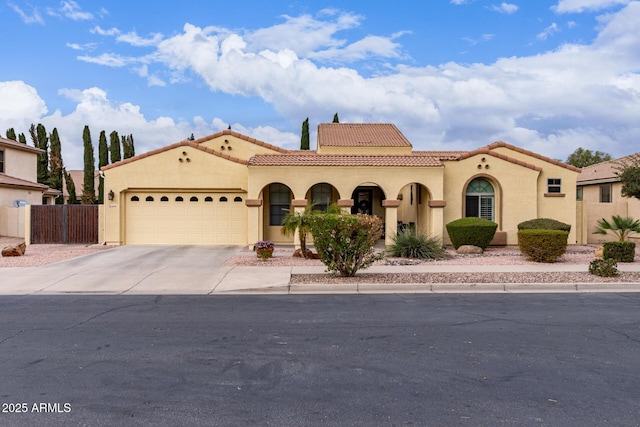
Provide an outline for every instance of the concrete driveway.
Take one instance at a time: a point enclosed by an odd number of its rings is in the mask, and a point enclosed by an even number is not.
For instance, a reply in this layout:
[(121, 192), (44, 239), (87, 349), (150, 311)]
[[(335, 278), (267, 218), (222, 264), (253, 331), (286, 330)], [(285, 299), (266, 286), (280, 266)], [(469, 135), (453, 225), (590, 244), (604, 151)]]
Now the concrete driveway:
[(241, 250), (239, 246), (141, 246), (121, 246), (89, 255), (40, 267), (0, 269), (0, 293), (5, 294), (91, 293), (182, 294), (210, 294), (218, 285), (230, 269), (221, 266), (223, 262)]

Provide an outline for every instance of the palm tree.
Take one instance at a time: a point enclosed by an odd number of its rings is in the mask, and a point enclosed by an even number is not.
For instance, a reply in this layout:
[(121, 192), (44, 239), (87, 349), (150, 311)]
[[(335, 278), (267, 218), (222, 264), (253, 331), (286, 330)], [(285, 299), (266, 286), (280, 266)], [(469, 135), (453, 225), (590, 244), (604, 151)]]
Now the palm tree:
[(640, 233), (640, 220), (635, 220), (631, 217), (622, 217), (615, 214), (612, 218), (612, 223), (603, 218), (597, 222), (597, 226), (593, 234), (597, 234), (606, 235), (608, 231), (612, 232), (618, 237), (618, 241), (623, 242), (633, 233)]
[(306, 238), (310, 230), (312, 218), (316, 211), (313, 210), (314, 204), (308, 204), (302, 213), (291, 211), (283, 218), (281, 233), (286, 236), (294, 236), (297, 230), (299, 237), (302, 257), (308, 258), (306, 246)]

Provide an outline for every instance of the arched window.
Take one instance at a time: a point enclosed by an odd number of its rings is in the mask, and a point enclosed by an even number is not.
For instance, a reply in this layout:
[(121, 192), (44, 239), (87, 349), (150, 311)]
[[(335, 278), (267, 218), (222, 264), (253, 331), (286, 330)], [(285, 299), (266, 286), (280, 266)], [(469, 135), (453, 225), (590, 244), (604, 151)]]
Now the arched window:
[(466, 190), (465, 199), (465, 217), (478, 217), (494, 221), (495, 215), (495, 193), (494, 188), (490, 182), (482, 178), (476, 178), (469, 183)]
[(137, 202), (139, 201), (139, 197), (137, 196), (132, 196), (130, 200), (133, 202)]
[(237, 195), (234, 199), (234, 202), (242, 202), (242, 198), (238, 196)]
[(222, 202), (226, 202), (228, 201), (227, 197), (223, 196), (219, 198), (219, 201)]
[(288, 212), (290, 207), (291, 193), (289, 187), (283, 184), (277, 183), (269, 185), (269, 226), (280, 226)]
[(177, 196), (175, 199), (176, 202), (183, 202), (184, 200), (182, 196)]
[(190, 199), (190, 202), (198, 202), (198, 197), (194, 196), (193, 195)]
[(155, 199), (151, 196), (147, 196), (145, 199), (145, 201), (149, 202), (153, 202), (154, 200)]
[(213, 198), (211, 196), (207, 196), (204, 200), (206, 202), (213, 202)]
[(313, 209), (316, 210), (326, 212), (328, 207), (331, 203), (332, 199), (332, 186), (329, 184), (317, 184), (312, 187), (311, 192), (311, 200), (313, 204)]
[(168, 202), (169, 200), (170, 199), (166, 196), (162, 196), (160, 200), (162, 202)]

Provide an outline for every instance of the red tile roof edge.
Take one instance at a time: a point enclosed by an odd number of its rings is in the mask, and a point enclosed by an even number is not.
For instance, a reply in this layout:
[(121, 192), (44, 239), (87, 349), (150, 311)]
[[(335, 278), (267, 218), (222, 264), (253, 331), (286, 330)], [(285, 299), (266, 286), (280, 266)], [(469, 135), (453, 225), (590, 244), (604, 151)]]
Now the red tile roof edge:
[(148, 157), (179, 147), (188, 146), (196, 149), (222, 158), (239, 164), (248, 165), (247, 161), (220, 152), (203, 146), (199, 143), (195, 141), (182, 141), (163, 147), (126, 159), (102, 167), (101, 170), (106, 170)]
[(487, 154), (537, 171), (541, 171), (541, 168), (523, 161), (515, 159), (511, 157), (493, 152), (492, 150), (496, 148), (503, 147), (547, 162), (579, 173), (581, 169), (556, 160), (507, 143), (502, 141), (498, 141), (489, 145), (466, 153), (460, 156), (459, 161), (479, 154)]

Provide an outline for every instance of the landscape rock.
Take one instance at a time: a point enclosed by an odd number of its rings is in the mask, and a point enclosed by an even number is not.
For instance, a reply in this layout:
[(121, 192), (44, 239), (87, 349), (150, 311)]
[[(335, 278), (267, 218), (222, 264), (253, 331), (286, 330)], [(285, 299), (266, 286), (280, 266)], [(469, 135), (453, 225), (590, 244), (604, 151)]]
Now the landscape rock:
[[(307, 252), (307, 259), (319, 259), (319, 256), (311, 251), (307, 249), (306, 254)], [(293, 252), (292, 256), (295, 257), (303, 258), (301, 249), (297, 249)]]
[(604, 248), (605, 247), (601, 246), (597, 248), (596, 247), (595, 253), (596, 254), (594, 254), (596, 258), (603, 258), (603, 252)]
[(483, 254), (483, 249), (479, 247), (471, 245), (462, 245), (455, 251), (459, 254)]
[(25, 254), (26, 252), (26, 246), (25, 242), (21, 243), (3, 248), (1, 254), (4, 257), (12, 257), (21, 256)]

